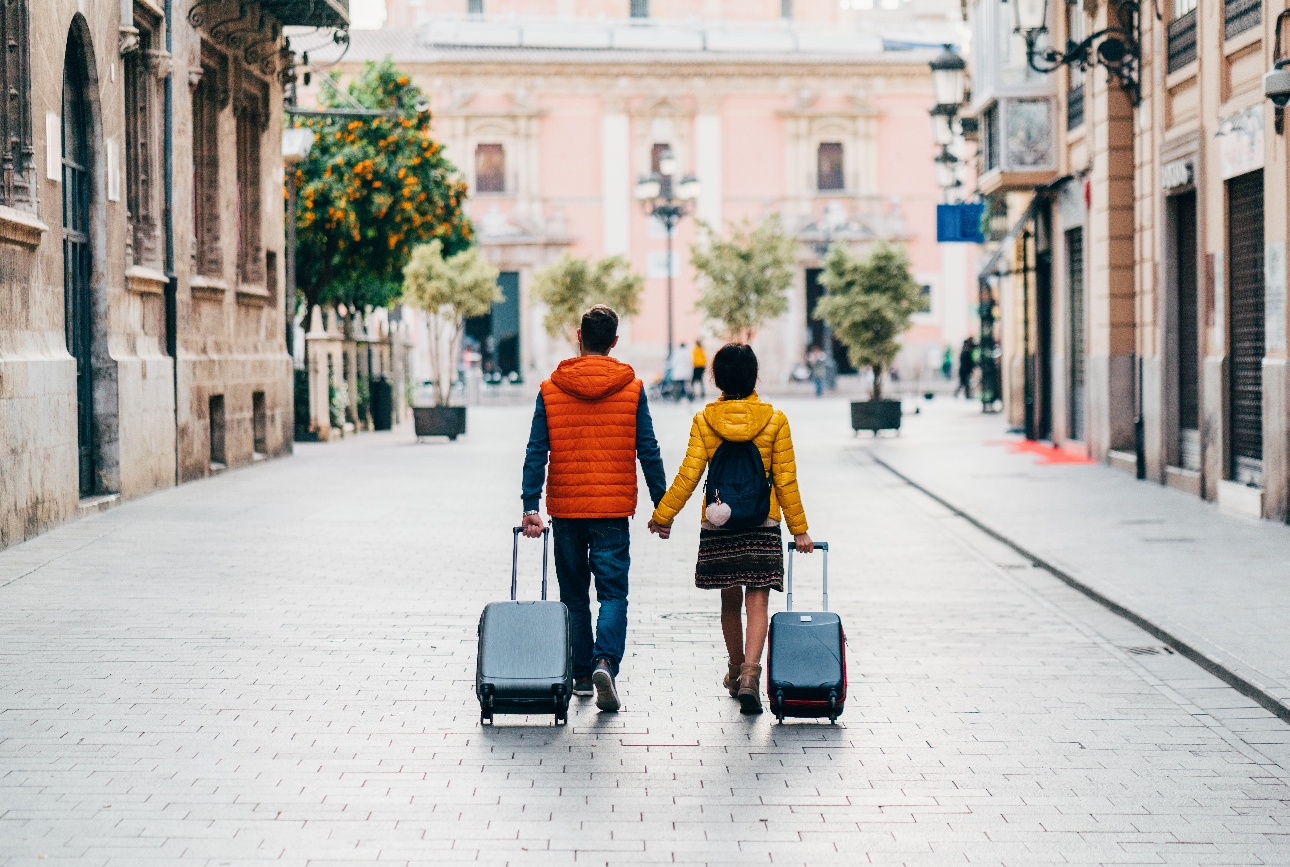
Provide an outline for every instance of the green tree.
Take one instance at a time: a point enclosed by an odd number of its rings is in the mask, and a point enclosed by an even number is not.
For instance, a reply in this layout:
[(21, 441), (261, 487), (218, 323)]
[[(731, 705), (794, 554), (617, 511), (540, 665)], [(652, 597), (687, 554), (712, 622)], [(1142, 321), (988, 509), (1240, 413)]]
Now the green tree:
[(317, 137), (309, 156), (295, 168), (298, 193), (297, 231), (298, 247), (297, 283), (309, 310), (319, 304), (345, 304), (352, 309), (386, 306), (399, 300), (403, 269), (414, 246), (436, 239), (449, 256), (471, 245), (472, 227), (463, 210), (467, 187), (431, 134), (431, 116), (419, 91), (388, 59), (368, 63), (348, 88), (349, 99), (344, 98), (332, 78), (323, 79), (319, 102), (324, 108), (351, 109), (354, 103), (391, 112), (382, 117), (296, 117), (294, 125), (311, 129)]
[(702, 279), (696, 306), (709, 320), (719, 324), (727, 339), (747, 343), (762, 324), (783, 314), (788, 308), (787, 290), (794, 278), (795, 240), (784, 232), (778, 215), (772, 215), (754, 228), (747, 220), (731, 226), (729, 239), (723, 239), (713, 227), (701, 221), (700, 226), (706, 236), (703, 241), (691, 246), (691, 261)]
[(545, 304), (548, 309), (544, 321), (546, 332), (553, 337), (565, 337), (573, 345), (577, 345), (576, 330), (580, 327), (582, 314), (594, 304), (607, 304), (623, 319), (639, 314), (639, 300), (643, 287), (643, 277), (630, 271), (629, 262), (622, 256), (605, 257), (595, 262), (566, 253), (560, 259), (535, 275), (532, 292), (534, 300)]
[(429, 348), (436, 406), (449, 405), (454, 371), (465, 318), (487, 314), (494, 303), (502, 302), (504, 297), (497, 284), (498, 270), (480, 255), (478, 248), (473, 247), (444, 258), (442, 241), (437, 239), (415, 247), (404, 270), (403, 292), (406, 303), (428, 313)]
[(890, 367), (900, 348), (899, 338), (909, 328), (911, 316), (919, 306), (919, 287), (910, 274), (910, 263), (903, 250), (884, 243), (878, 245), (867, 259), (859, 260), (840, 242), (832, 247), (826, 257), (820, 283), (829, 292), (816, 303), (815, 315), (831, 327), (834, 337), (846, 345), (851, 363), (857, 367), (871, 367), (874, 377), (871, 399), (881, 399), (883, 372)]

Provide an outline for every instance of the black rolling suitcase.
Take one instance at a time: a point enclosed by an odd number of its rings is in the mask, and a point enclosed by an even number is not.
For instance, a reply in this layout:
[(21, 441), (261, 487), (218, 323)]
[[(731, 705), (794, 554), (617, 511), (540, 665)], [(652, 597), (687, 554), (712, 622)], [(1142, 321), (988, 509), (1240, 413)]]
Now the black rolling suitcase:
[(549, 528), (543, 531), (542, 601), (517, 601), (518, 542), (522, 528), (513, 529), (513, 566), (510, 601), (491, 603), (484, 607), (478, 626), (476, 691), (481, 711), (481, 723), (493, 721), (494, 713), (527, 714), (553, 713), (556, 725), (566, 721), (573, 683), (570, 628), (567, 607), (560, 601), (547, 601), (547, 583)]
[(844, 710), (847, 686), (844, 631), (839, 617), (828, 611), (827, 573), (828, 543), (816, 542), (823, 555), (823, 603), (821, 611), (794, 612), (792, 591), (794, 542), (788, 542), (786, 611), (774, 614), (770, 622), (767, 685), (770, 708), (781, 723), (785, 717), (828, 718), (832, 724)]

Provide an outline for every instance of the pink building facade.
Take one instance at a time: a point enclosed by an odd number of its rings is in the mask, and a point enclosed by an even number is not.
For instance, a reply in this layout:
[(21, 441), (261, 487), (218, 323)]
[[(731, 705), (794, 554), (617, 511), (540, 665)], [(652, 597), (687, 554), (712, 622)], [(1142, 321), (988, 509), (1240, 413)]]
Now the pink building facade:
[[(938, 369), (944, 350), (969, 334), (969, 250), (935, 241), (935, 206), (942, 198), (933, 176), (934, 149), (928, 116), (933, 100), (928, 63), (937, 42), (962, 42), (957, 3), (915, 1), (889, 11), (844, 9), (834, 0), (630, 4), (601, 0), (489, 3), (484, 14), (460, 14), (477, 5), (460, 2), (389, 0), (389, 18), (383, 31), (358, 31), (339, 69), (350, 76), (366, 61), (389, 55), (431, 98), (438, 136), (472, 188), (469, 205), (484, 251), (501, 270), (506, 299), (484, 327), (500, 367), (535, 381), (571, 352), (571, 347), (544, 334), (541, 308), (529, 302), (533, 274), (566, 251), (589, 258), (622, 253), (646, 279), (641, 311), (625, 328), (617, 354), (648, 377), (661, 371), (667, 351), (667, 271), (672, 268), (675, 342), (718, 344), (719, 336), (693, 307), (699, 288), (689, 260), (689, 246), (700, 239), (699, 219), (714, 227), (777, 216), (799, 240), (796, 276), (785, 315), (762, 328), (755, 340), (767, 385), (783, 382), (824, 330), (811, 316), (821, 255), (828, 242), (845, 241), (861, 254), (882, 239), (905, 246), (928, 303), (906, 337), (901, 372)], [(693, 211), (675, 230), (673, 260), (668, 262), (666, 231), (633, 200), (635, 181), (651, 172), (663, 145), (672, 148), (682, 174), (694, 174), (702, 186)]]

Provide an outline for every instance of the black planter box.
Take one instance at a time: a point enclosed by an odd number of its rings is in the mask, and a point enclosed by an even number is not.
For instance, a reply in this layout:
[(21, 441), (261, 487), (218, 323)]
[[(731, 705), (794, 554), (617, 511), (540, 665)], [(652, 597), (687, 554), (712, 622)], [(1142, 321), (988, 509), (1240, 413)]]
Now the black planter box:
[(899, 430), (901, 425), (901, 401), (884, 399), (873, 401), (855, 401), (851, 403), (851, 425), (854, 431), (869, 430), (876, 434), (880, 430)]
[(428, 436), (447, 436), (451, 441), (466, 432), (466, 407), (437, 407), (413, 407), (415, 434), (418, 439)]

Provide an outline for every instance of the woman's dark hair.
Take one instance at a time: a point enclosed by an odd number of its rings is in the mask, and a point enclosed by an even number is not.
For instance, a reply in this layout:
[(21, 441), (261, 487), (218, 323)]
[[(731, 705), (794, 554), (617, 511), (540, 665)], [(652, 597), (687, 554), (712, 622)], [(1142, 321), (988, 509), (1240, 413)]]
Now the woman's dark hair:
[(712, 364), (712, 372), (715, 383), (727, 399), (743, 399), (755, 392), (758, 376), (758, 362), (755, 354), (750, 346), (740, 343), (728, 343), (715, 354)]

